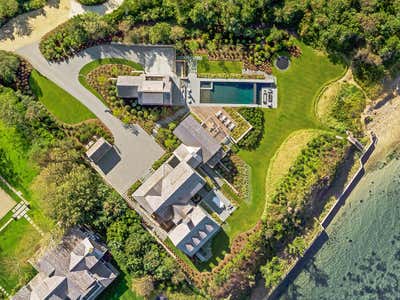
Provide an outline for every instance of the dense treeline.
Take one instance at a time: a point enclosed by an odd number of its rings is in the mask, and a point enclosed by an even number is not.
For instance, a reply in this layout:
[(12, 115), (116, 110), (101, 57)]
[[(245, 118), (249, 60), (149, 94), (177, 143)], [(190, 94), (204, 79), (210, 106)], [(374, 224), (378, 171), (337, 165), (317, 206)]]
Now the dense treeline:
[(311, 208), (313, 201), (319, 201), (313, 198), (314, 193), (329, 185), (335, 174), (338, 166), (346, 154), (346, 141), (337, 138), (331, 134), (322, 134), (309, 142), (280, 184), (275, 194), (268, 204), (262, 228), (251, 235), (247, 244), (240, 253), (227, 263), (212, 279), (208, 284), (208, 290), (214, 298), (225, 298), (230, 296), (234, 299), (240, 298), (254, 283), (254, 275), (259, 269), (261, 264), (267, 262), (266, 266), (261, 269), (263, 274), (267, 276), (266, 283), (275, 283), (282, 273), (282, 267), (278, 264), (279, 260), (272, 258), (282, 249), (293, 240), (295, 240), (288, 249), (292, 255), (299, 255), (305, 248), (304, 242), (296, 237), (302, 235), (307, 225), (314, 218)]
[[(311, 0), (307, 1), (289, 0), (272, 1), (268, 0), (225, 1), (207, 0), (203, 1), (183, 0), (125, 0), (119, 9), (101, 19), (89, 14), (74, 18), (45, 37), (41, 47), (42, 51), (48, 59), (60, 59), (83, 47), (88, 45), (88, 32), (97, 33), (90, 40), (102, 39), (110, 34), (127, 34), (132, 42), (175, 43), (179, 49), (185, 49), (194, 52), (201, 47), (212, 51), (224, 45), (240, 45), (254, 52), (254, 60), (259, 63), (268, 59), (278, 51), (291, 49), (293, 42), (286, 32), (295, 32), (305, 42), (333, 54), (341, 54), (353, 59), (356, 77), (367, 86), (373, 85), (383, 74), (385, 67), (398, 68), (398, 61), (400, 54), (400, 1)], [(93, 25), (93, 19), (97, 25), (85, 29), (87, 21)]]
[(46, 0), (0, 0), (0, 26), (1, 26), (11, 18), (19, 14), (33, 10), (38, 9), (44, 6), (48, 1)]

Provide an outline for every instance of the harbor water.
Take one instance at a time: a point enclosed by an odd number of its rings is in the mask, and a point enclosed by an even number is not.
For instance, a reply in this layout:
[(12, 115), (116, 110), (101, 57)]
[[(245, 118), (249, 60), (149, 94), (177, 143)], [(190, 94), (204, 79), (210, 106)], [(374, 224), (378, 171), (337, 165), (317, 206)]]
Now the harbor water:
[(351, 194), (327, 230), (328, 239), (314, 256), (307, 261), (304, 267), (280, 298), (281, 299), (400, 299), (400, 160), (393, 156), (367, 172), (365, 176)]

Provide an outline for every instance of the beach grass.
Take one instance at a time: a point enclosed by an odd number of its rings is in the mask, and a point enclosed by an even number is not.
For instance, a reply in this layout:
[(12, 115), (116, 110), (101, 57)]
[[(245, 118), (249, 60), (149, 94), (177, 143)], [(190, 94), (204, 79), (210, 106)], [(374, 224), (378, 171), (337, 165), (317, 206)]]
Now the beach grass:
[(87, 120), (96, 118), (92, 112), (75, 98), (35, 70), (31, 73), (30, 80), (29, 80), (31, 88), (34, 93), (38, 98), (40, 102), (42, 102), (54, 117), (61, 122), (69, 124), (76, 124)]

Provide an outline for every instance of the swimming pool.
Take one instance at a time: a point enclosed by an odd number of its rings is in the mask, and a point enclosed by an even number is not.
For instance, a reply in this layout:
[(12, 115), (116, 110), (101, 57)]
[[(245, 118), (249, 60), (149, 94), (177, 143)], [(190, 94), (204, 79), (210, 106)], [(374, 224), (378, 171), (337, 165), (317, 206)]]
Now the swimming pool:
[(260, 95), (261, 89), (271, 85), (267, 83), (239, 82), (229, 82), (207, 81), (200, 81), (200, 103), (219, 104), (225, 105), (230, 104), (240, 104), (245, 105), (256, 104), (260, 104)]

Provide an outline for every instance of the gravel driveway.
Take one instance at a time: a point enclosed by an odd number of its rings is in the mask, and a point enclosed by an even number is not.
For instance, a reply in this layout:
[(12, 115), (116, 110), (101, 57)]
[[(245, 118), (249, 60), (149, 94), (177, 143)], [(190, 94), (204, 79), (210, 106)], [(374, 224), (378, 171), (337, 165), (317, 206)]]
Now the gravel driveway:
[(118, 119), (106, 111), (107, 107), (96, 97), (80, 84), (78, 80), (79, 70), (92, 60), (109, 57), (118, 57), (133, 60), (144, 65), (146, 71), (159, 74), (170, 74), (174, 70), (175, 50), (170, 47), (157, 47), (113, 45), (103, 45), (90, 48), (80, 53), (68, 61), (59, 63), (50, 63), (46, 61), (39, 51), (38, 43), (18, 49), (17, 53), (28, 59), (37, 70), (71, 94), (91, 110), (110, 130), (114, 136), (115, 142), (115, 147), (120, 159), (113, 168), (103, 175), (108, 182), (120, 193), (125, 193), (134, 182), (145, 174), (152, 164), (156, 160), (164, 153), (162, 149), (140, 126), (135, 126), (136, 130), (127, 127)]

